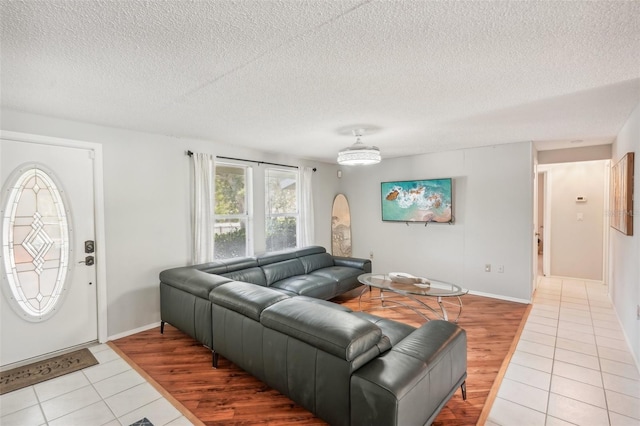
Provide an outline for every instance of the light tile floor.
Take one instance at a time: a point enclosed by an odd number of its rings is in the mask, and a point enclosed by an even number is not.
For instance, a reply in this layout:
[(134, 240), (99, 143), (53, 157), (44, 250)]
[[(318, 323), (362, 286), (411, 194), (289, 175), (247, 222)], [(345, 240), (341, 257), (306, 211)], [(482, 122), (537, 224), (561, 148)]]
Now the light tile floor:
[(536, 292), (532, 309), (489, 415), (488, 426), (534, 425), (539, 426), (581, 425), (594, 426), (640, 426), (640, 376), (623, 335), (605, 287), (601, 284), (571, 279), (542, 278)]
[(155, 426), (180, 426), (192, 424), (150, 384), (114, 351), (107, 345), (99, 345), (89, 348), (100, 364), (0, 396), (0, 426), (39, 426), (43, 425), (56, 426), (94, 425), (117, 426), (127, 426), (146, 418)]

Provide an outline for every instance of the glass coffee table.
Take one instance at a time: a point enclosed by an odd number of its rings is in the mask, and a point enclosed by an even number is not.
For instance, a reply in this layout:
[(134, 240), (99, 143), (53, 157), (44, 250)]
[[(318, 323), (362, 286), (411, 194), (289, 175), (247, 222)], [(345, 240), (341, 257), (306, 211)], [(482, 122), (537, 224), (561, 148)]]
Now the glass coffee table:
[[(404, 307), (412, 310), (427, 320), (431, 319), (425, 314), (425, 311), (431, 312), (441, 319), (450, 320), (445, 305), (455, 306), (457, 311), (457, 317), (452, 321), (457, 322), (461, 314), (463, 305), (461, 297), (469, 292), (456, 284), (430, 279), (430, 284), (417, 283), (413, 284), (396, 282), (391, 280), (388, 274), (374, 274), (368, 273), (360, 275), (357, 280), (365, 286), (359, 297), (359, 305), (361, 303), (363, 295), (369, 290), (371, 300), (380, 299), (382, 308)], [(426, 303), (425, 298), (434, 298), (439, 308), (435, 309)], [(374, 297), (371, 292), (372, 287), (380, 290), (380, 297)], [(393, 293), (385, 297), (385, 293)]]

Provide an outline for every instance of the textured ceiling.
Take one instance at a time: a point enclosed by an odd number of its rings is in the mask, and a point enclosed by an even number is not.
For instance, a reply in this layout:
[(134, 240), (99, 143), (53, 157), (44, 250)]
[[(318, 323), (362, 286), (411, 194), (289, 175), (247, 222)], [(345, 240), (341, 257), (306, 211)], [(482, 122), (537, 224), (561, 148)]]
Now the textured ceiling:
[(534, 140), (560, 146), (565, 142), (581, 138), (587, 144), (610, 143), (640, 99), (640, 1), (547, 2), (533, 1), (470, 2), (301, 0), (173, 1), (1, 1), (1, 107), (74, 120), (176, 136), (193, 137), (335, 163), (336, 151), (353, 143), (352, 128), (367, 128), (363, 141), (380, 147), (385, 158), (444, 150)]

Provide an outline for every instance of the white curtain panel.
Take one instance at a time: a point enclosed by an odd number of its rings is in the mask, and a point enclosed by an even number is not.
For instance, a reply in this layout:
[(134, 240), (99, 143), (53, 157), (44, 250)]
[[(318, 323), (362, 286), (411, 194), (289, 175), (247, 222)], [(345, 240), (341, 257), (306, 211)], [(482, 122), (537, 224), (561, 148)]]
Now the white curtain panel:
[(215, 180), (215, 168), (213, 155), (201, 153), (194, 153), (192, 156), (193, 162), (194, 180), (194, 191), (192, 215), (193, 242), (192, 253), (192, 260), (193, 264), (197, 264), (209, 262), (214, 260), (214, 226)]
[(299, 243), (301, 247), (309, 246), (314, 244), (314, 219), (313, 196), (313, 185), (312, 185), (314, 170), (310, 167), (303, 167), (300, 173), (301, 188), (300, 207), (300, 228)]

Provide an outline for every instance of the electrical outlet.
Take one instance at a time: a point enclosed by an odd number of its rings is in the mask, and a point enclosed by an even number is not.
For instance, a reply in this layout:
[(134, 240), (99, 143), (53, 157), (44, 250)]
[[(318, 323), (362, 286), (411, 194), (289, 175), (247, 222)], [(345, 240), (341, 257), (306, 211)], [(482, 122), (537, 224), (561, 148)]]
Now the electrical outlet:
[(369, 258), (372, 259), (374, 258), (374, 254), (373, 251), (370, 251)]
[(497, 272), (500, 273), (504, 273), (504, 265), (498, 265), (497, 268)]
[(489, 264), (485, 264), (485, 272), (491, 272), (491, 265)]

